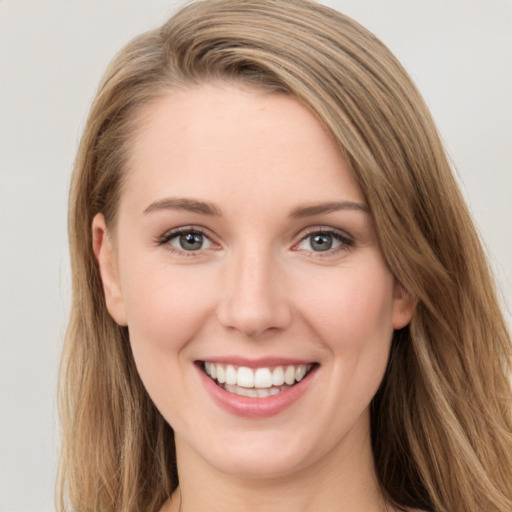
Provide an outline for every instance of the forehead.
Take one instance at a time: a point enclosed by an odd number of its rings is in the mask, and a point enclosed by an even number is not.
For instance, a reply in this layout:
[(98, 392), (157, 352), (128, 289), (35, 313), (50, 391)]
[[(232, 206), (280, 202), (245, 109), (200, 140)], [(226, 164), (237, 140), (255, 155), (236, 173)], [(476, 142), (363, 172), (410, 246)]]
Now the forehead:
[(242, 200), (264, 198), (271, 200), (281, 196), (281, 201), (299, 195), (313, 195), (312, 200), (340, 200), (340, 194), (348, 196), (342, 199), (363, 200), (361, 191), (336, 142), (312, 112), (291, 96), (227, 84), (208, 84), (171, 92), (145, 107), (138, 121), (138, 127), (131, 145), (124, 194), (149, 201), (158, 196), (170, 195), (219, 196), (212, 200), (232, 201), (234, 193)]

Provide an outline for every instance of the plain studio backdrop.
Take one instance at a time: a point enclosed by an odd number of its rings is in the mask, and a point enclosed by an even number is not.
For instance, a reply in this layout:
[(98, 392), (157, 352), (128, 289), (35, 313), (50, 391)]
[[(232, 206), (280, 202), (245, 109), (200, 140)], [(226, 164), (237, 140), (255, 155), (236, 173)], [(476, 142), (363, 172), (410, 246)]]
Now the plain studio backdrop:
[[(69, 309), (70, 279), (66, 232), (67, 194), (74, 157), (90, 104), (105, 66), (125, 42), (142, 31), (158, 26), (184, 2), (168, 0), (0, 0), (0, 512), (39, 512), (55, 510), (53, 496), (59, 444), (59, 428), (56, 406), (57, 367)], [(423, 94), (435, 118), (492, 261), (509, 319), (512, 302), (512, 13), (512, 0), (334, 0), (324, 2), (355, 18), (382, 39), (404, 64)]]

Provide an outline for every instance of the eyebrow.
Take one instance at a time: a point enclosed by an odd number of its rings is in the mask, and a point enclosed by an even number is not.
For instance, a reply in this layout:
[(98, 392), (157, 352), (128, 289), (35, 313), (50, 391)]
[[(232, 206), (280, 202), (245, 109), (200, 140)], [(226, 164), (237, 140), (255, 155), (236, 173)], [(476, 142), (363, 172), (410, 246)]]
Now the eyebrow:
[(295, 218), (302, 218), (342, 210), (352, 210), (361, 211), (365, 213), (370, 213), (370, 209), (366, 204), (349, 201), (342, 201), (340, 202), (328, 202), (298, 207), (293, 210), (290, 214), (290, 217)]
[[(183, 210), (204, 215), (221, 216), (222, 214), (219, 208), (213, 203), (187, 198), (172, 197), (159, 200), (152, 203), (144, 210), (144, 214), (162, 210)], [(349, 201), (345, 201), (337, 202), (333, 201), (298, 207), (293, 209), (290, 214), (290, 218), (303, 218), (341, 210), (354, 210), (369, 213), (370, 211), (366, 204)]]
[(173, 197), (159, 200), (152, 203), (144, 210), (144, 214), (161, 210), (183, 210), (195, 213), (209, 215), (220, 216), (221, 212), (217, 206), (212, 203), (186, 198)]

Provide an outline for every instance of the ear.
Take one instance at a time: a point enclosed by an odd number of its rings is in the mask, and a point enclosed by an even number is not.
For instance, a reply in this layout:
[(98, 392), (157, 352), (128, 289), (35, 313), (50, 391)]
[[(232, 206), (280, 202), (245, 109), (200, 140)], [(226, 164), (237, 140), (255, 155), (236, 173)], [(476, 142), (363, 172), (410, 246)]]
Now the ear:
[(120, 284), (116, 254), (110, 237), (107, 229), (105, 220), (103, 214), (97, 214), (93, 220), (92, 227), (93, 249), (95, 255), (98, 262), (105, 296), (106, 305), (109, 312), (112, 317), (119, 325), (123, 326), (127, 325), (126, 317), (122, 293)]
[(395, 330), (403, 328), (410, 322), (416, 307), (417, 301), (415, 297), (408, 291), (405, 288), (399, 281), (395, 279), (394, 288), (393, 310), (392, 323)]

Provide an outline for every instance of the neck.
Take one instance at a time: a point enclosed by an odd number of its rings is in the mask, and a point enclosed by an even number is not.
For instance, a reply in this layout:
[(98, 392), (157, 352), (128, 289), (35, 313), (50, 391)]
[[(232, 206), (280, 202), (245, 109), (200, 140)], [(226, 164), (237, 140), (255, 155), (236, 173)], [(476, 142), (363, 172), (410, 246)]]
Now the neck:
[(387, 508), (377, 481), (369, 435), (347, 439), (329, 453), (308, 466), (288, 474), (271, 478), (255, 478), (222, 472), (206, 463), (182, 439), (176, 438), (180, 487), (166, 505), (165, 512), (227, 512), (243, 510), (247, 512), (281, 512), (286, 509), (301, 512), (321, 510), (325, 512), (382, 512), (391, 511), (391, 507)]

